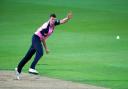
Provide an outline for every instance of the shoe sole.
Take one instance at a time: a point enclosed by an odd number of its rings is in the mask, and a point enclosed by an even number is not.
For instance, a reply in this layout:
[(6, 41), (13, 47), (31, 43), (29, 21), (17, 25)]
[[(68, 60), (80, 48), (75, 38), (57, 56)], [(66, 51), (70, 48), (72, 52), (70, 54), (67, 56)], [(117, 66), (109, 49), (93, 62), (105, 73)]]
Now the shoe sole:
[(32, 72), (28, 72), (31, 74), (38, 75), (39, 73)]

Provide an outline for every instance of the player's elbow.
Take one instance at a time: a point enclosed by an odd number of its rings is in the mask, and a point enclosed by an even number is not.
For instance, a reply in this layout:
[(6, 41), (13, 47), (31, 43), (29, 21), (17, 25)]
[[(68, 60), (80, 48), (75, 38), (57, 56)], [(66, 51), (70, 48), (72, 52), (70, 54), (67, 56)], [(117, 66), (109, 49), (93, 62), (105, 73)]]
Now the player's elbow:
[(60, 24), (63, 24), (67, 22), (64, 20), (60, 20)]

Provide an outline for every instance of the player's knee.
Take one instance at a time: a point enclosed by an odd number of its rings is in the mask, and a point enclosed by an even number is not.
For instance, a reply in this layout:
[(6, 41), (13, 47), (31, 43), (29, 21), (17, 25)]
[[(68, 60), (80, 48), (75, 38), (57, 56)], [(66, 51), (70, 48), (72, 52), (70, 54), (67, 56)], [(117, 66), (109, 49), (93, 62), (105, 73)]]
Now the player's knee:
[(39, 58), (43, 56), (43, 50), (39, 49), (41, 50), (37, 50), (37, 54)]
[(43, 56), (43, 52), (41, 50), (39, 53), (40, 58), (41, 57)]

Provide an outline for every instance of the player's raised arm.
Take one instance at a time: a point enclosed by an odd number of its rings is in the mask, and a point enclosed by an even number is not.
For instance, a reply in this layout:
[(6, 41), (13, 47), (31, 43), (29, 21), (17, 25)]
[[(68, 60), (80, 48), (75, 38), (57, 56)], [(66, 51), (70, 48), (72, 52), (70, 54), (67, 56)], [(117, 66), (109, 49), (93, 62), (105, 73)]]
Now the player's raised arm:
[(65, 18), (60, 20), (60, 24), (66, 23), (66, 22), (72, 18), (72, 12), (69, 12)]

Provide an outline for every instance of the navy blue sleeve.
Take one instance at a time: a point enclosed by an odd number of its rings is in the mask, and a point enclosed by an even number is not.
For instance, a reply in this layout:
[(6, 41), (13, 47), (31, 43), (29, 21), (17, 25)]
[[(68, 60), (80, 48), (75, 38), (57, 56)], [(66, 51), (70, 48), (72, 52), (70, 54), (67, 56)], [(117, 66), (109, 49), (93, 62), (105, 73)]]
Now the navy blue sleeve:
[(60, 20), (56, 20), (55, 22), (55, 26), (60, 24)]

